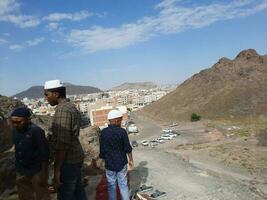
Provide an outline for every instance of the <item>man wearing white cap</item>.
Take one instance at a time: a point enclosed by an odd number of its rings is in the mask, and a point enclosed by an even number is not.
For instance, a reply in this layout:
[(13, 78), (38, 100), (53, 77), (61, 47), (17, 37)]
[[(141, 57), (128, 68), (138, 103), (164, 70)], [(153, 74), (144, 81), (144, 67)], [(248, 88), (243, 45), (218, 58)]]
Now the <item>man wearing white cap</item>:
[(50, 144), (51, 158), (54, 162), (54, 185), (57, 190), (57, 196), (58, 200), (87, 200), (86, 196), (81, 180), (81, 168), (83, 163), (84, 157), (84, 152), (81, 145), (79, 140), (80, 124), (80, 114), (73, 103), (66, 101), (66, 88), (60, 80), (52, 80), (45, 82), (44, 88), (44, 94), (48, 103), (52, 106), (57, 105), (55, 114), (53, 118), (51, 128), (52, 134), (49, 141)]
[[(132, 170), (134, 165), (133, 163), (132, 148), (130, 144), (127, 132), (121, 127), (122, 118), (123, 116), (121, 112), (117, 110), (111, 110), (108, 114), (109, 126), (101, 131), (100, 140), (100, 158), (104, 159), (105, 161), (106, 175), (108, 183), (108, 188), (109, 200), (117, 200), (116, 185), (117, 180), (120, 190), (122, 200), (129, 200), (129, 190), (127, 182), (127, 171)], [(127, 170), (127, 162), (129, 167)]]

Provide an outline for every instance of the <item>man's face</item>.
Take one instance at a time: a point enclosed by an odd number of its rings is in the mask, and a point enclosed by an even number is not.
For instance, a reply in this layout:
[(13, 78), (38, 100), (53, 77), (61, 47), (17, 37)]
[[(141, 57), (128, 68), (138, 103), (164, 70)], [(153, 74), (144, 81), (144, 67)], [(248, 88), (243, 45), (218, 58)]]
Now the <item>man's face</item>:
[(24, 132), (27, 128), (30, 120), (26, 118), (22, 117), (19, 117), (13, 116), (10, 118), (10, 122), (13, 128), (14, 128), (19, 132)]
[(121, 126), (122, 118), (122, 117), (118, 118), (117, 118), (110, 120), (110, 124), (112, 125)]
[(58, 100), (58, 94), (55, 92), (50, 91), (46, 90), (44, 90), (44, 95), (46, 99), (51, 106), (54, 106), (58, 104), (57, 98)]

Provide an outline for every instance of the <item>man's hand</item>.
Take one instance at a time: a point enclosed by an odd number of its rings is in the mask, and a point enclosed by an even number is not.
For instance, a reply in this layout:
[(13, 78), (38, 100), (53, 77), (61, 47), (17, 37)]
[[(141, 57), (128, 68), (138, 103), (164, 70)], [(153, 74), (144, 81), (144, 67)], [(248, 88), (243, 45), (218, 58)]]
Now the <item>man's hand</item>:
[(134, 169), (134, 165), (133, 161), (129, 161), (128, 164), (128, 171), (132, 171)]
[(55, 170), (54, 175), (54, 186), (56, 190), (58, 190), (62, 184), (62, 182), (60, 180), (60, 174), (61, 176), (60, 170)]

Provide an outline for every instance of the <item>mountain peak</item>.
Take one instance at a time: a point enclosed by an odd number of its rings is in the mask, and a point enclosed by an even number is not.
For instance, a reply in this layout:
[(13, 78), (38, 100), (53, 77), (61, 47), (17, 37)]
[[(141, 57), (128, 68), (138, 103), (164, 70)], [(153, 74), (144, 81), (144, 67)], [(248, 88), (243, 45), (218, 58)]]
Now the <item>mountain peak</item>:
[(242, 60), (240, 59), (245, 60), (250, 60), (254, 58), (258, 59), (259, 57), (260, 59), (260, 55), (255, 51), (257, 50), (251, 49), (246, 49), (248, 50), (244, 50), (239, 53), (236, 57), (235, 60)]
[(194, 75), (179, 86), (176, 90), (150, 105), (146, 106), (141, 112), (146, 115), (157, 120), (168, 121), (173, 121), (189, 119), (192, 113), (197, 113), (210, 119), (217, 118), (228, 118), (232, 116), (237, 117), (266, 115), (267, 104), (266, 99), (266, 87), (267, 81), (266, 77), (267, 73), (267, 56), (258, 55), (256, 51), (252, 49), (248, 49), (241, 52), (237, 55), (235, 59), (231, 60), (227, 58), (222, 58), (211, 68), (203, 70), (199, 73)]

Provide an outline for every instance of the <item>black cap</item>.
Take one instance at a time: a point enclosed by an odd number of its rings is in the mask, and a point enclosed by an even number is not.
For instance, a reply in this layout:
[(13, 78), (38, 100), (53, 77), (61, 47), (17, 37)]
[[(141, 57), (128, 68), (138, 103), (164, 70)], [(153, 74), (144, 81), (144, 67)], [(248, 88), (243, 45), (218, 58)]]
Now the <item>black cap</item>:
[(20, 108), (16, 108), (11, 114), (11, 117), (15, 117), (13, 116), (18, 117), (29, 118), (31, 117), (31, 113), (30, 109), (29, 109), (26, 107), (18, 107)]

